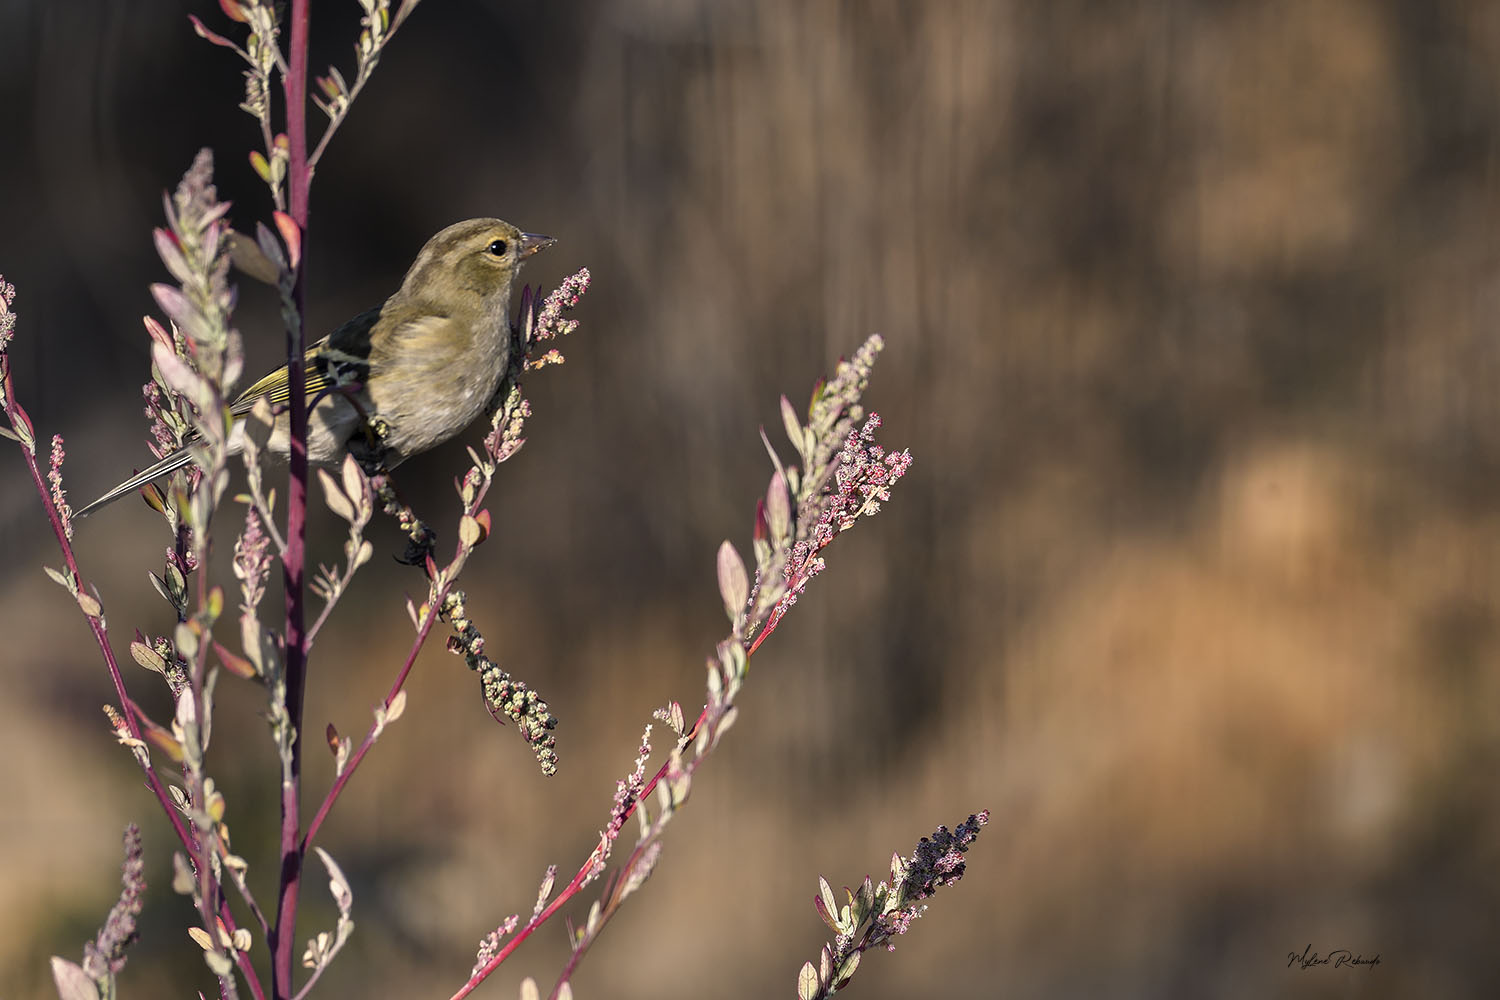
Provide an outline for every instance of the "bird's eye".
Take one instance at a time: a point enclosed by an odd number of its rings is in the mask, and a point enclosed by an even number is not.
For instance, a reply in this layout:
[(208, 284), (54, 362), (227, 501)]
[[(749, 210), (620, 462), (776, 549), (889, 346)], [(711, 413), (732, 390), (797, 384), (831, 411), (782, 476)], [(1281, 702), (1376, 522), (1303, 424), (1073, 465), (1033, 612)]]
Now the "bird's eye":
[(495, 256), (503, 256), (507, 250), (507, 243), (503, 240), (494, 240), (487, 248), (488, 253)]

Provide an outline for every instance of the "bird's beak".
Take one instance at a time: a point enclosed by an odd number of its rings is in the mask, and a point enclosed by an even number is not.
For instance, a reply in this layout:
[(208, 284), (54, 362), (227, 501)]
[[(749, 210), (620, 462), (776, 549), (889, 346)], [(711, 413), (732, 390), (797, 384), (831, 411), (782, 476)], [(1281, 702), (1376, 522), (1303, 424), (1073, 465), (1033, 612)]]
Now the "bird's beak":
[(519, 258), (524, 259), (556, 243), (556, 239), (545, 236), (527, 233), (523, 233)]

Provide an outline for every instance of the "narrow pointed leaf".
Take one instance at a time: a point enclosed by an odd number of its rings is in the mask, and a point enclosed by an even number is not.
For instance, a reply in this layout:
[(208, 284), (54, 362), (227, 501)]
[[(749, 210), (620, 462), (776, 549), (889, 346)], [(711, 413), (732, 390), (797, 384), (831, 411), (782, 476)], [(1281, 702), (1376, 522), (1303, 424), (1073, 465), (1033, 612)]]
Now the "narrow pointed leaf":
[(274, 211), (273, 220), (287, 247), (290, 270), (296, 271), (299, 265), (301, 248), (301, 237), (300, 228), (291, 216), (281, 211)]
[(355, 513), (352, 505), (339, 488), (331, 475), (325, 469), (319, 468), (317, 471), (320, 484), (322, 487), (327, 505), (335, 514), (347, 522), (353, 523), (355, 519)]
[(717, 559), (717, 573), (719, 590), (724, 603), (726, 613), (732, 623), (739, 619), (748, 598), (748, 579), (744, 563), (734, 546), (727, 540), (721, 544)]
[(784, 545), (791, 535), (791, 510), (790, 495), (784, 473), (779, 470), (772, 475), (767, 491), (765, 511), (771, 540), (778, 546)]
[(240, 48), (232, 41), (208, 29), (199, 18), (193, 15), (188, 15), (196, 33), (201, 37), (216, 45), (233, 49)]

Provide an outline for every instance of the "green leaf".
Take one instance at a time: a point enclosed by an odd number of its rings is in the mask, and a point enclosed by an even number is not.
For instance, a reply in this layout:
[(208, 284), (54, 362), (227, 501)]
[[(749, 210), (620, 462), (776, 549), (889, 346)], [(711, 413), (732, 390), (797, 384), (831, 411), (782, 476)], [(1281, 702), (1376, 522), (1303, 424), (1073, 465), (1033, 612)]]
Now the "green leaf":
[[(271, 170), (270, 165), (264, 154), (257, 150), (250, 152), (249, 157), (252, 168), (261, 179), (266, 182), (270, 182), (271, 178)], [(268, 252), (267, 257), (271, 256)]]
[(173, 603), (168, 591), (167, 587), (164, 581), (153, 572), (148, 571), (148, 576), (157, 592), (169, 603)]
[(187, 608), (187, 593), (185, 577), (175, 564), (169, 563), (164, 566), (164, 577), (172, 596), (173, 602), (180, 608)]
[(797, 987), (799, 1000), (814, 1000), (818, 995), (820, 987), (817, 970), (811, 962), (805, 962), (798, 976)]
[(871, 876), (866, 876), (863, 882), (855, 894), (855, 905), (854, 909), (856, 923), (863, 923), (869, 916), (874, 906), (875, 894)]
[(161, 656), (149, 645), (140, 641), (133, 641), (130, 645), (130, 652), (137, 663), (144, 668), (164, 675), (166, 667), (165, 659)]
[(906, 877), (906, 863), (899, 854), (893, 853), (891, 865), (892, 891), (898, 894)]
[(72, 595), (77, 595), (77, 589), (70, 574), (66, 574), (60, 571), (47, 566), (43, 566), (44, 571), (48, 577), (68, 591)]
[(839, 906), (830, 885), (824, 877), (819, 875), (819, 893), (820, 913), (827, 912), (826, 922), (839, 934), (845, 933), (845, 928), (839, 918)]
[(834, 976), (832, 985), (835, 990), (843, 988), (852, 978), (860, 962), (861, 954), (858, 950), (854, 950), (846, 957)]
[(836, 934), (842, 933), (835, 912), (830, 910), (821, 893), (814, 897), (815, 910), (826, 925)]
[(12, 429), (16, 438), (29, 453), (35, 455), (35, 441), (34, 430), (29, 417), (19, 404), (12, 400), (14, 407), (12, 415)]

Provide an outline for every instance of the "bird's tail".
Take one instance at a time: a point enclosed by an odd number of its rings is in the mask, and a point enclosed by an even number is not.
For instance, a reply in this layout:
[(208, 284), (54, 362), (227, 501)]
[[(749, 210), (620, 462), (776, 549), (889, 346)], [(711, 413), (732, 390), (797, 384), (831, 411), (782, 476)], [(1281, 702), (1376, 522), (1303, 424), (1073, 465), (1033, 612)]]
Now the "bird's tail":
[(104, 495), (74, 513), (74, 517), (83, 517), (152, 481), (179, 469), (191, 462), (190, 448), (182, 448), (109, 490)]

